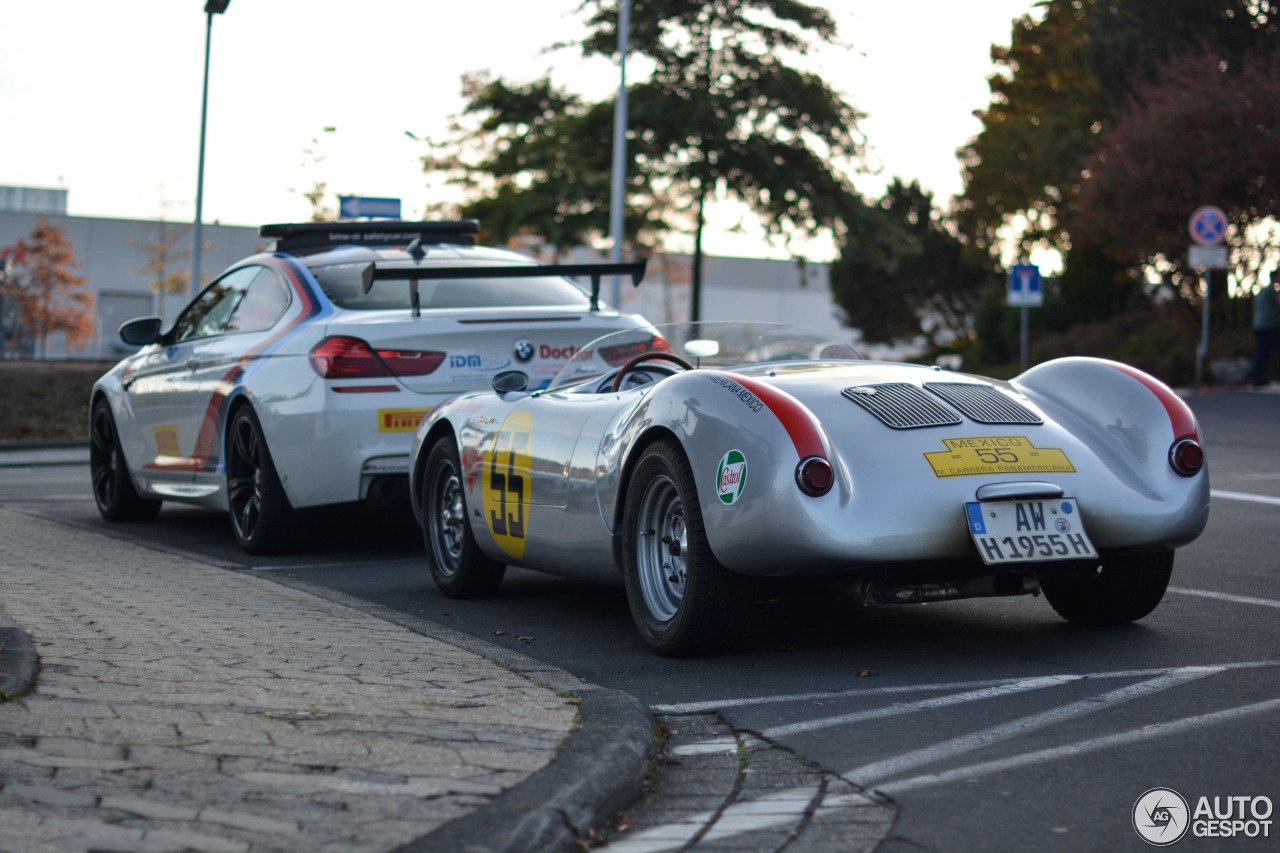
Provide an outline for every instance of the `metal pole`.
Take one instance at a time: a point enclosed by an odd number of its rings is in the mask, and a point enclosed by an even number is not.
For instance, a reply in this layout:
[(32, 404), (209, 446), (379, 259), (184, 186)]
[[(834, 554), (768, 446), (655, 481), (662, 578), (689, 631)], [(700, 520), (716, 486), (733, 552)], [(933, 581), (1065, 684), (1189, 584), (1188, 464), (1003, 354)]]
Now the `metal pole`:
[[(619, 0), (618, 49), (620, 60), (620, 80), (614, 115), (613, 150), (611, 184), (610, 229), (612, 243), (609, 260), (614, 263), (622, 263), (622, 248), (625, 236), (624, 225), (626, 166), (626, 137), (628, 106), (628, 98), (626, 82), (626, 60), (629, 47), (629, 32), (631, 12), (631, 0)], [(612, 286), (612, 303), (615, 308), (621, 308), (622, 278), (614, 275)]]
[(191, 290), (193, 296), (200, 290), (202, 242), (202, 212), (204, 171), (209, 71), (209, 65), (213, 11), (208, 11), (207, 16), (206, 41), (199, 149), (198, 175), (194, 229), (193, 264)]
[(1020, 320), (1020, 339), (1021, 343), (1020, 352), (1020, 371), (1024, 372), (1028, 369), (1029, 351), (1029, 308), (1025, 305), (1020, 308), (1021, 315)]
[(1204, 361), (1207, 357), (1209, 345), (1210, 317), (1210, 287), (1212, 270), (1206, 267), (1203, 274), (1204, 280), (1204, 294), (1202, 316), (1201, 338), (1197, 348), (1197, 353), (1195, 375), (1195, 383), (1198, 387), (1202, 381)]

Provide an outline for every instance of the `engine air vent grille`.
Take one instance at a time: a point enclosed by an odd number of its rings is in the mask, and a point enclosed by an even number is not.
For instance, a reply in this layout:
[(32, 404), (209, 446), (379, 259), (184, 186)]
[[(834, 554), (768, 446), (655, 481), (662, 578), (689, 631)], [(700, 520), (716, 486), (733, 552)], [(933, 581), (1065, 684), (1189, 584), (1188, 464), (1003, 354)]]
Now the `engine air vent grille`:
[(889, 384), (859, 386), (843, 389), (842, 394), (874, 415), (889, 427), (900, 429), (956, 425), (961, 423), (961, 418), (919, 387), (909, 383), (887, 383)]
[(953, 382), (928, 382), (924, 387), (941, 397), (972, 420), (986, 424), (1040, 424), (1044, 421), (1039, 415), (993, 387), (984, 384)]

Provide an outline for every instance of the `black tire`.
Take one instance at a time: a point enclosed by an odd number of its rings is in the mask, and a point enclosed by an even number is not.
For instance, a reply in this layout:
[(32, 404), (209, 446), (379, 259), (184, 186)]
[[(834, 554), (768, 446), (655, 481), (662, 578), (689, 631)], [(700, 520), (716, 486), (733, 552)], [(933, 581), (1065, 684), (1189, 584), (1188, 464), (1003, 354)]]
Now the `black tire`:
[(96, 504), (102, 517), (108, 521), (122, 521), (143, 522), (153, 520), (161, 509), (162, 501), (141, 497), (132, 484), (109, 403), (100, 396), (93, 405), (90, 421), (90, 464), (92, 488)]
[(283, 552), (293, 545), (301, 520), (288, 499), (274, 465), (259, 422), (252, 408), (246, 405), (236, 410), (228, 429), (226, 443), (226, 465), (227, 495), (234, 537), (246, 552), (257, 555)]
[(1108, 559), (1086, 570), (1074, 571), (1042, 579), (1041, 586), (1047, 600), (1062, 617), (1074, 623), (1092, 625), (1118, 625), (1138, 620), (1152, 612), (1162, 599), (1170, 579), (1175, 553), (1171, 550), (1152, 554)]
[(632, 617), (643, 639), (659, 654), (673, 657), (699, 655), (731, 646), (746, 626), (754, 606), (757, 584), (756, 579), (731, 572), (717, 561), (707, 541), (693, 475), (681, 447), (664, 439), (647, 447), (639, 458), (627, 489), (623, 526), (624, 581)]
[(423, 514), (422, 523), (427, 559), (433, 580), (442, 593), (451, 598), (472, 598), (489, 596), (496, 592), (504, 578), (505, 564), (490, 558), (480, 550), (470, 527), (458, 451), (451, 436), (447, 436), (436, 441), (429, 452), (424, 470), (421, 504)]

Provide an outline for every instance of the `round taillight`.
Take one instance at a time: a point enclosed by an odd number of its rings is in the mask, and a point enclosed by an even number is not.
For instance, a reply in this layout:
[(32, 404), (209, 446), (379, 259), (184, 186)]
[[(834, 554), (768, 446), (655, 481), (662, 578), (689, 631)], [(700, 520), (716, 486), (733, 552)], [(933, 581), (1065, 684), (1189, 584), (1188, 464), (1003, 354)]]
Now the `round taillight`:
[(825, 458), (818, 456), (810, 456), (801, 460), (797, 466), (795, 474), (797, 485), (804, 494), (815, 497), (825, 495), (832, 487), (834, 480), (834, 473), (831, 465)]
[(1188, 438), (1182, 438), (1175, 442), (1170, 449), (1169, 456), (1170, 465), (1177, 474), (1188, 478), (1198, 473), (1204, 465), (1204, 451), (1196, 440)]

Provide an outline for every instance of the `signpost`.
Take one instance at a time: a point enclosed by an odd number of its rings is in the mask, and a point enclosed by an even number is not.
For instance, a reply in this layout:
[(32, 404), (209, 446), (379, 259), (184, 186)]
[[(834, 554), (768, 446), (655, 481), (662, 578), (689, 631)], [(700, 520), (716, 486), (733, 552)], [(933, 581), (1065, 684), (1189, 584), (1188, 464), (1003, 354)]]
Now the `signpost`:
[(376, 218), (401, 219), (401, 200), (397, 198), (382, 198), (347, 196), (339, 196), (339, 216), (343, 218)]
[(1191, 216), (1188, 225), (1188, 231), (1194, 243), (1189, 252), (1189, 264), (1196, 269), (1203, 270), (1204, 286), (1201, 338), (1197, 348), (1195, 374), (1195, 384), (1200, 385), (1203, 374), (1203, 363), (1208, 354), (1210, 321), (1210, 297), (1211, 277), (1213, 269), (1226, 269), (1228, 265), (1228, 253), (1224, 243), (1228, 222), (1225, 212), (1216, 206), (1206, 205), (1196, 209)]
[(1043, 303), (1043, 292), (1042, 281), (1038, 266), (1030, 264), (1017, 264), (1010, 268), (1007, 285), (1007, 305), (1021, 308), (1021, 351), (1020, 360), (1021, 370), (1025, 371), (1028, 367), (1029, 337), (1029, 307), (1041, 307)]

